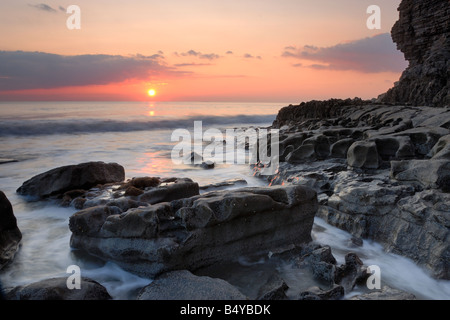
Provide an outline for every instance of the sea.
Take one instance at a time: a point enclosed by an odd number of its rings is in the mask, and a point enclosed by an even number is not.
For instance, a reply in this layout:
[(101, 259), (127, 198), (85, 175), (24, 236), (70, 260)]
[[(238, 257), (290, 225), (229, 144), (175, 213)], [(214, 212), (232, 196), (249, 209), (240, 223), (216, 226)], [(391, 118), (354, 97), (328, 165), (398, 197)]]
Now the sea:
[[(0, 282), (5, 289), (55, 277), (69, 277), (68, 266), (79, 265), (82, 277), (88, 277), (104, 285), (112, 297), (117, 300), (134, 300), (140, 289), (151, 283), (152, 279), (143, 278), (127, 272), (114, 263), (102, 261), (94, 257), (78, 255), (69, 245), (71, 233), (68, 224), (70, 216), (78, 211), (72, 207), (63, 207), (51, 200), (33, 201), (16, 193), (16, 189), (25, 181), (38, 174), (57, 167), (92, 161), (117, 162), (125, 168), (126, 179), (145, 176), (160, 177), (188, 177), (202, 185), (206, 185), (233, 179), (245, 179), (249, 187), (270, 185), (268, 180), (254, 175), (254, 171), (248, 164), (232, 163), (220, 164), (210, 171), (197, 166), (173, 163), (171, 153), (177, 143), (172, 136), (175, 130), (182, 129), (192, 132), (196, 121), (202, 121), (203, 130), (214, 128), (224, 132), (228, 129), (251, 128), (264, 128), (271, 125), (280, 109), (290, 103), (179, 102), (0, 102), (0, 181), (0, 188), (12, 203), (18, 226), (23, 235), (22, 244), (13, 262), (0, 271)], [(413, 294), (420, 299), (435, 300), (450, 299), (450, 281), (432, 279), (428, 272), (407, 258), (385, 252), (380, 244), (365, 239), (362, 247), (352, 247), (349, 241), (351, 235), (326, 223), (323, 219), (316, 218), (312, 234), (314, 240), (323, 245), (329, 245), (339, 264), (344, 263), (344, 255), (349, 252), (356, 252), (366, 265), (377, 265), (381, 271), (381, 283)], [(267, 259), (254, 261), (240, 256), (235, 266), (227, 271), (236, 275), (228, 277), (244, 291), (251, 292), (252, 277), (270, 267)], [(309, 283), (298, 270), (289, 266), (277, 266), (289, 285), (288, 295), (294, 297)], [(359, 293), (357, 287), (347, 298)]]

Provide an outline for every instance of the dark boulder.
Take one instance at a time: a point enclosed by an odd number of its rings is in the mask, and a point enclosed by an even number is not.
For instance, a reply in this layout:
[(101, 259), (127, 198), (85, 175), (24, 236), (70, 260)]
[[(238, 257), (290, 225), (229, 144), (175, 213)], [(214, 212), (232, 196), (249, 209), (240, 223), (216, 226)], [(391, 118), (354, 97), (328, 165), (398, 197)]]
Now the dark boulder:
[(78, 189), (89, 189), (98, 185), (110, 183), (121, 182), (125, 179), (125, 172), (123, 167), (115, 163), (93, 162), (89, 162), (76, 165), (65, 166), (56, 168), (33, 177), (25, 182), (17, 190), (18, 194), (31, 196), (41, 198), (63, 194), (68, 191)]
[(21, 232), (17, 226), (17, 220), (14, 214), (12, 206), (10, 202), (4, 193), (0, 190), (0, 270), (10, 262), (12, 261), (15, 255), (19, 249), (22, 237)]

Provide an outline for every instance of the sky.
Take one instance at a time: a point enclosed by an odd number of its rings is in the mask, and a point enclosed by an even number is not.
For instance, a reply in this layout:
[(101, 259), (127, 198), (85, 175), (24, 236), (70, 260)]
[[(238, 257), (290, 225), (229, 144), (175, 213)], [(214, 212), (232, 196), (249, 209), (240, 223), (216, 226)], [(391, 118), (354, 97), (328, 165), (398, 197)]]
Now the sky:
[[(396, 82), (407, 65), (402, 54), (391, 40), (390, 31), (398, 16), (399, 0), (159, 0), (130, 0), (124, 1), (90, 0), (2, 0), (0, 14), (0, 101), (20, 100), (31, 101), (37, 100), (204, 101), (269, 102), (285, 102), (296, 103), (316, 99), (360, 97), (364, 99), (371, 99), (386, 91)], [(381, 8), (380, 29), (369, 29), (366, 22), (373, 15), (366, 10), (371, 4)], [(67, 21), (74, 21), (73, 11), (66, 12), (72, 4), (79, 7), (79, 29), (68, 28)], [(150, 89), (155, 91), (154, 97), (147, 94)]]

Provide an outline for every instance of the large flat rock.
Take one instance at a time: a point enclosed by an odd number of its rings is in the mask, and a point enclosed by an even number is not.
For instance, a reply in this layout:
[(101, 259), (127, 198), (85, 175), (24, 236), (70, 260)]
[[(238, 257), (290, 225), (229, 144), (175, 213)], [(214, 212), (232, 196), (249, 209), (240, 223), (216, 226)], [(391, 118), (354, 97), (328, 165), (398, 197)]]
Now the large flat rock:
[[(93, 208), (91, 213), (84, 211), (76, 213), (70, 218), (71, 246), (107, 260), (113, 260), (126, 269), (144, 276), (153, 277), (163, 272), (182, 269), (191, 271), (225, 261), (231, 261), (239, 256), (268, 250), (272, 248), (294, 243), (305, 243), (311, 241), (311, 231), (314, 217), (318, 207), (316, 192), (303, 186), (279, 187), (247, 188), (225, 191), (212, 192), (188, 198), (155, 204), (149, 206), (134, 208), (119, 214), (110, 208), (106, 211), (99, 208)], [(96, 221), (89, 224), (85, 221)]]

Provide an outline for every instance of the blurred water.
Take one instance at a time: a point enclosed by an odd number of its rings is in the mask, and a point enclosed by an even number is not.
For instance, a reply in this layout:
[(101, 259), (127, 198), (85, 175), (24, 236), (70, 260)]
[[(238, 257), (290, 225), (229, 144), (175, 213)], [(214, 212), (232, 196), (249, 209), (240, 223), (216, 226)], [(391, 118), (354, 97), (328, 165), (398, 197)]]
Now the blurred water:
[[(81, 266), (81, 274), (100, 282), (115, 299), (134, 299), (141, 288), (150, 283), (150, 279), (141, 278), (122, 270), (116, 264), (76, 254), (69, 248), (70, 232), (68, 225), (69, 217), (77, 211), (73, 208), (63, 208), (50, 201), (30, 202), (16, 194), (15, 190), (25, 181), (33, 176), (56, 167), (91, 161), (117, 162), (125, 167), (126, 179), (139, 176), (188, 177), (202, 185), (214, 183), (235, 178), (245, 179), (249, 186), (266, 186), (268, 181), (254, 177), (248, 165), (219, 165), (211, 171), (185, 165), (174, 165), (169, 156), (175, 142), (171, 142), (171, 132), (181, 124), (191, 131), (194, 120), (209, 119), (211, 127), (217, 125), (220, 130), (241, 126), (268, 126), (274, 120), (277, 112), (283, 105), (263, 104), (179, 104), (121, 103), (41, 103), (0, 103), (0, 139), (0, 158), (15, 159), (19, 162), (0, 164), (0, 190), (4, 191), (11, 202), (23, 237), (22, 245), (13, 263), (0, 272), (0, 279), (5, 287), (22, 285), (48, 278), (70, 276), (66, 272), (68, 266), (75, 264)], [(422, 299), (450, 299), (450, 285), (448, 281), (435, 280), (409, 260), (383, 251), (380, 245), (366, 241), (363, 247), (354, 248), (347, 245), (351, 235), (329, 225), (317, 218), (313, 236), (318, 243), (330, 245), (339, 263), (343, 263), (343, 258), (347, 252), (356, 252), (366, 265), (378, 264), (382, 271), (382, 282), (413, 293)], [(265, 261), (249, 262), (244, 259), (239, 261), (232, 277), (235, 282), (248, 287), (249, 292), (255, 292), (250, 274), (258, 274), (258, 268), (267, 269), (273, 267)], [(292, 287), (290, 291), (293, 295), (315, 283), (308, 280), (308, 276), (287, 266), (281, 271)], [(165, 126), (151, 126), (155, 116), (166, 121)], [(139, 123), (144, 123), (151, 128), (139, 127)], [(101, 123), (109, 124), (101, 128), (95, 128)], [(8, 131), (6, 125), (15, 130)], [(216, 116), (209, 116), (213, 110)], [(126, 131), (119, 126), (127, 126)], [(25, 133), (19, 130), (32, 130)], [(182, 118), (184, 122), (176, 122)], [(243, 123), (236, 123), (237, 119)]]

